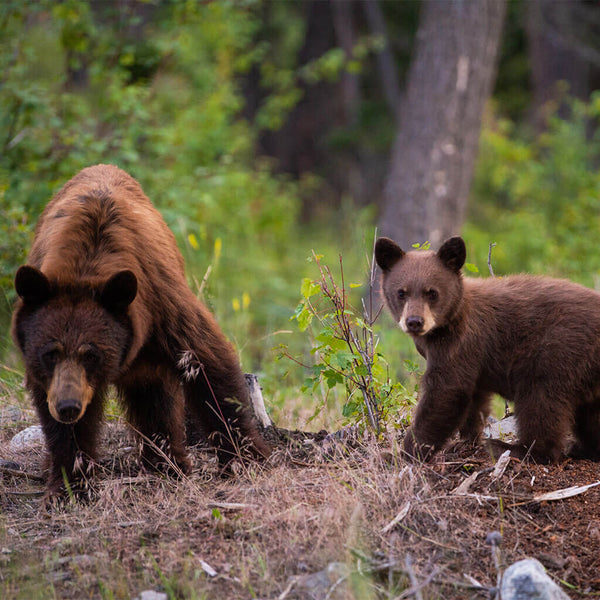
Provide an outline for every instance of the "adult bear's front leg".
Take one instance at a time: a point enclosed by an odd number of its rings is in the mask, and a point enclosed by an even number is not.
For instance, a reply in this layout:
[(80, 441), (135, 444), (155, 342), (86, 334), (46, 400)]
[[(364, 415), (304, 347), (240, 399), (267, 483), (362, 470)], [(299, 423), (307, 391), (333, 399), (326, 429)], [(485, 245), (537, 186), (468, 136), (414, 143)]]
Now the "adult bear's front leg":
[(43, 504), (47, 506), (68, 494), (77, 497), (85, 496), (88, 489), (87, 483), (93, 469), (96, 456), (97, 439), (102, 422), (102, 398), (95, 396), (82, 418), (74, 424), (66, 424), (56, 421), (49, 412), (45, 390), (36, 387), (31, 392), (46, 441), (47, 451), (45, 470), (47, 474), (46, 489)]

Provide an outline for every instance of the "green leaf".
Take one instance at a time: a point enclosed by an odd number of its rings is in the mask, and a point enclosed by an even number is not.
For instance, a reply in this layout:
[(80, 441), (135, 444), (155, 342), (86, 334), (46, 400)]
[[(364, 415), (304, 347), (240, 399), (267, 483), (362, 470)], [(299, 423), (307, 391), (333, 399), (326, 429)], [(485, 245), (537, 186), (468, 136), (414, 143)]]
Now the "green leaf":
[(342, 415), (347, 418), (350, 418), (360, 413), (360, 407), (361, 409), (360, 403), (354, 400), (350, 400), (342, 407)]
[(326, 347), (330, 348), (334, 352), (345, 350), (347, 349), (346, 342), (335, 335), (328, 329), (318, 334), (315, 339), (322, 344), (321, 348)]
[(425, 242), (421, 244), (419, 243), (412, 244), (412, 248), (416, 249), (417, 250), (429, 250), (431, 245), (429, 241), (425, 241)]
[(330, 389), (334, 387), (339, 383), (341, 384), (344, 383), (344, 379), (341, 373), (338, 372), (331, 369), (323, 372), (323, 374), (326, 378), (326, 382), (329, 388)]
[(313, 314), (305, 305), (302, 309), (295, 317), (298, 323), (299, 331), (305, 331), (311, 323), (313, 318)]
[(301, 293), (304, 298), (307, 299), (321, 292), (321, 288), (320, 284), (308, 278), (303, 278), (301, 286)]

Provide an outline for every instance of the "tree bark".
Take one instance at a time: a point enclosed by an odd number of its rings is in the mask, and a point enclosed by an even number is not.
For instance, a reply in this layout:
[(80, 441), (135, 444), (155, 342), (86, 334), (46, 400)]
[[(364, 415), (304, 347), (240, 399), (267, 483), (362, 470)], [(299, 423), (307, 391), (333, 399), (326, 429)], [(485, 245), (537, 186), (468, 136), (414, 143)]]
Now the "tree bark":
[(390, 112), (397, 123), (400, 116), (400, 109), (402, 102), (402, 97), (398, 80), (398, 75), (393, 55), (391, 51), (384, 17), (378, 0), (363, 0), (363, 5), (370, 31), (384, 40), (385, 46), (377, 55), (377, 63), (384, 95)]
[[(353, 21), (353, 5), (344, 0), (332, 0), (331, 5), (333, 25), (338, 45), (344, 50), (346, 60), (350, 60), (356, 43), (355, 27)], [(351, 125), (355, 126), (358, 122), (360, 99), (359, 79), (357, 75), (349, 72), (345, 68), (341, 74), (341, 81), (342, 103), (344, 111), (344, 121)]]
[[(600, 48), (598, 42), (598, 33), (600, 29), (600, 6), (596, 3), (589, 3), (578, 0), (530, 0), (526, 4), (526, 26), (528, 50), (531, 68), (531, 79), (533, 87), (532, 120), (537, 129), (544, 129), (546, 124), (545, 106), (550, 102), (559, 104), (559, 115), (568, 116), (568, 107), (564, 103), (566, 90), (570, 95), (587, 101), (591, 92), (600, 85)], [(568, 90), (556, 84), (561, 81), (568, 82)]]
[(504, 0), (448, 0), (437, 2), (429, 0), (423, 3), (414, 56), (411, 63), (396, 139), (392, 153), (390, 170), (384, 191), (379, 233), (392, 238), (405, 248), (428, 240), (436, 248), (449, 236), (458, 232), (463, 223), (478, 145), (482, 112), (493, 85), (506, 4)]

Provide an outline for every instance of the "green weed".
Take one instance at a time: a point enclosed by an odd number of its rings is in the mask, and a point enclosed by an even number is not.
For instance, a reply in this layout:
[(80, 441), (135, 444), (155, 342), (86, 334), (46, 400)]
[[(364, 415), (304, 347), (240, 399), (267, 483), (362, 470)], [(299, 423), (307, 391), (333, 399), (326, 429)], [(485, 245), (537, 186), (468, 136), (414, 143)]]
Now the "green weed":
[[(322, 256), (313, 253), (312, 259), (319, 273), (316, 279), (304, 278), (301, 285), (301, 299), (292, 317), (300, 331), (308, 333), (312, 344), (311, 355), (313, 359), (311, 364), (291, 355), (285, 345), (281, 349), (281, 355), (302, 365), (308, 373), (301, 391), (314, 394), (320, 391), (323, 397), (322, 404), (326, 403), (329, 394), (341, 388), (343, 397), (342, 415), (351, 423), (366, 426), (378, 436), (387, 425), (403, 426), (408, 418), (408, 407), (416, 403), (416, 386), (411, 390), (399, 382), (393, 382), (388, 363), (379, 349), (379, 339), (374, 326), (382, 309), (374, 297), (375, 271), (373, 260), (369, 260), (369, 276), (366, 294), (359, 299), (363, 310), (356, 310), (350, 300), (352, 292), (364, 288), (362, 283), (346, 283), (344, 274), (343, 261), (339, 257), (339, 277), (334, 276), (329, 266), (322, 262)], [(416, 364), (408, 363), (406, 367), (414, 373), (417, 369)]]

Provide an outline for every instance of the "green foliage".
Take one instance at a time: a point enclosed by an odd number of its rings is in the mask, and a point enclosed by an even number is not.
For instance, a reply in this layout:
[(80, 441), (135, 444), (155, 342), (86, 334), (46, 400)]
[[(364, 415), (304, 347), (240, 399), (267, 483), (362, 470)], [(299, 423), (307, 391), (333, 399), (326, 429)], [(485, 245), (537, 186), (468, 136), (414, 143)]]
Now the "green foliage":
[(424, 243), (416, 243), (412, 244), (412, 248), (415, 250), (429, 250), (431, 245), (429, 241), (425, 241)]
[[(301, 299), (292, 317), (302, 332), (309, 331), (311, 337), (313, 364), (302, 364), (308, 372), (302, 391), (314, 394), (321, 391), (325, 403), (330, 392), (341, 388), (343, 392), (343, 416), (350, 422), (368, 426), (373, 431), (379, 434), (382, 426), (396, 426), (406, 419), (407, 407), (416, 402), (416, 389), (411, 391), (398, 382), (392, 382), (388, 363), (379, 349), (379, 338), (373, 326), (379, 314), (373, 316), (373, 296), (374, 268), (370, 265), (370, 285), (367, 302), (363, 301), (363, 311), (358, 311), (350, 304), (349, 292), (345, 287), (343, 264), (340, 256), (340, 282), (336, 281), (329, 267), (321, 263), (322, 256), (312, 254), (319, 273), (318, 279), (303, 278), (301, 286)], [(302, 361), (291, 356), (284, 346), (281, 354), (297, 362)], [(348, 288), (361, 290), (361, 284), (351, 284)], [(417, 367), (411, 363), (406, 366), (413, 372)]]
[[(300, 198), (315, 193), (314, 178), (308, 176), (296, 183), (274, 173), (271, 162), (254, 154), (259, 130), (280, 125), (296, 100), (301, 67), (270, 52), (269, 42), (256, 39), (262, 16), (260, 2), (160, 2), (138, 12), (134, 2), (130, 12), (116, 11), (113, 3), (92, 3), (87, 0), (24, 2), (12, 0), (0, 4), (0, 145), (0, 209), (4, 217), (0, 222), (0, 327), (5, 335), (14, 295), (12, 281), (17, 267), (25, 261), (36, 218), (59, 187), (85, 166), (102, 162), (116, 164), (134, 175), (173, 229), (185, 259), (191, 287), (208, 303), (228, 337), (237, 345), (246, 371), (261, 370), (261, 382), (282, 394), (280, 364), (272, 365), (272, 348), (287, 332), (289, 309), (297, 301), (296, 282), (307, 272), (306, 249), (314, 244), (336, 253), (361, 244), (363, 229), (372, 222), (372, 211), (343, 206), (335, 215), (336, 237), (331, 236), (332, 215), (319, 206), (320, 221), (299, 225)], [(242, 77), (257, 67), (268, 95), (253, 124), (243, 118), (245, 101), (241, 87)], [(295, 56), (302, 40), (301, 19), (293, 20), (282, 6), (272, 6), (274, 16), (282, 19), (280, 43), (288, 57)], [(324, 65), (335, 62), (328, 56), (306, 67), (317, 77), (325, 77)], [(357, 61), (375, 44), (367, 40), (357, 43)], [(287, 380), (294, 388), (302, 378), (296, 371)], [(289, 345), (299, 352), (304, 340), (289, 340)], [(0, 356), (7, 354), (8, 337), (4, 335)], [(275, 111), (268, 108), (269, 102), (280, 103)]]
[(569, 100), (570, 113), (567, 119), (554, 114), (549, 118), (546, 131), (528, 140), (520, 136), (512, 123), (504, 120), (483, 131), (479, 159), (474, 186), (471, 215), (464, 233), (471, 247), (471, 256), (487, 259), (489, 242), (496, 242), (492, 257), (495, 274), (523, 271), (567, 277), (593, 287), (600, 273), (600, 256), (593, 242), (600, 237), (600, 174), (598, 167), (600, 156), (600, 137), (596, 128), (600, 111), (600, 93), (595, 93), (588, 104), (575, 100)]
[(16, 268), (25, 261), (35, 221), (54, 192), (83, 167), (101, 162), (116, 164), (136, 177), (177, 235), (192, 280), (198, 281), (211, 263), (211, 276), (204, 279), (203, 295), (220, 318), (230, 318), (237, 327), (242, 310), (231, 309), (234, 299), (250, 298), (253, 309), (251, 316), (245, 301), (245, 334), (250, 336), (276, 316), (287, 319), (279, 303), (293, 303), (292, 291), (285, 294), (297, 261), (282, 258), (282, 252), (297, 240), (298, 185), (273, 174), (270, 163), (254, 156), (256, 129), (239, 116), (244, 104), (238, 77), (261, 57), (252, 41), (259, 22), (254, 2), (160, 3), (145, 11), (115, 12), (113, 3), (91, 3), (86, 0), (23, 2), (9, 0), (0, 6), (0, 145), (0, 212), (0, 285), (5, 301), (0, 304), (0, 326), (5, 332), (13, 296), (12, 282)]

